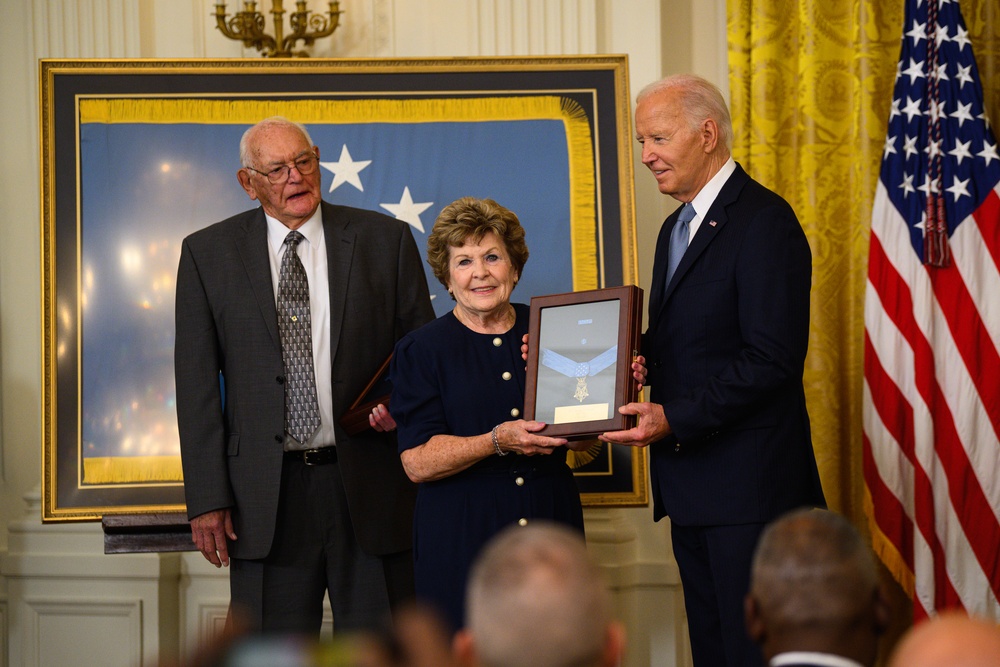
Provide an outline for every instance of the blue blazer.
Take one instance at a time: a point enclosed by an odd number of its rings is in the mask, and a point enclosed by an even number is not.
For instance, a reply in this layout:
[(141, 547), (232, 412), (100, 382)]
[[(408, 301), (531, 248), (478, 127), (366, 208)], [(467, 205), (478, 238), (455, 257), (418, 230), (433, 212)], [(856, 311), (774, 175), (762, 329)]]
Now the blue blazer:
[(668, 514), (677, 525), (729, 525), (768, 521), (790, 509), (805, 505), (826, 506), (813, 451), (802, 380), (809, 333), (811, 254), (805, 234), (788, 202), (753, 180), (738, 164), (703, 220), (668, 286), (664, 284), (670, 234), (679, 213), (671, 214), (661, 227), (655, 254), (647, 330), (643, 342), (652, 401), (661, 404), (674, 433), (650, 446), (651, 484), (656, 520)]
[[(283, 459), (284, 407), (284, 371), (267, 247), (267, 228), (263, 210), (258, 207), (196, 232), (183, 241), (177, 279), (175, 361), (177, 411), (188, 517), (192, 518), (211, 510), (232, 507), (237, 541), (229, 543), (230, 556), (246, 559), (264, 558), (270, 550), (275, 531)], [(434, 318), (417, 246), (407, 225), (379, 213), (321, 203), (330, 282), (330, 330), (334, 416), (346, 411), (403, 335)], [(402, 469), (394, 435), (369, 430), (352, 437), (336, 424), (338, 459), (358, 543), (369, 554), (384, 555), (411, 549), (415, 488)], [(225, 382), (225, 405), (220, 394), (220, 372)]]

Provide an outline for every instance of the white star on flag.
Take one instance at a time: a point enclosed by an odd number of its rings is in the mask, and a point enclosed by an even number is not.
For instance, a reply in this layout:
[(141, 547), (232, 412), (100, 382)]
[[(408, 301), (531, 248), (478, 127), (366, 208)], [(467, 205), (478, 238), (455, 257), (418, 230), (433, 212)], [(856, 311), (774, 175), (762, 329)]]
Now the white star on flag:
[(969, 149), (971, 141), (965, 142), (956, 141), (955, 148), (947, 153), (956, 158), (956, 162), (959, 166), (966, 157), (971, 158), (973, 157)]
[(972, 121), (974, 120), (970, 112), (972, 105), (971, 103), (967, 104), (958, 103), (957, 110), (949, 115), (958, 121), (959, 128), (962, 128), (965, 121)]
[(970, 72), (972, 68), (971, 65), (967, 66), (963, 66), (959, 65), (958, 68), (957, 76), (960, 83), (960, 88), (963, 88), (965, 83), (973, 83), (973, 79)]
[(907, 102), (902, 112), (907, 115), (907, 122), (912, 121), (913, 117), (923, 115), (923, 113), (920, 109), (920, 98), (915, 100), (907, 96)]
[(952, 194), (956, 200), (963, 196), (971, 196), (968, 190), (968, 186), (970, 179), (959, 180), (957, 176), (955, 176), (953, 185), (945, 190)]
[(417, 203), (413, 202), (411, 194), (408, 187), (405, 187), (401, 198), (398, 204), (388, 203), (380, 203), (379, 205), (393, 214), (396, 219), (406, 222), (422, 233), (426, 232), (420, 219), (419, 215), (432, 205), (434, 202), (427, 202)]
[(342, 184), (347, 183), (356, 187), (360, 192), (364, 190), (359, 177), (359, 172), (371, 164), (371, 160), (354, 161), (349, 152), (348, 147), (344, 143), (339, 161), (335, 162), (320, 162), (321, 166), (334, 174), (334, 179), (328, 191), (332, 192)]
[(979, 157), (983, 158), (988, 167), (994, 159), (1000, 160), (1000, 156), (997, 151), (997, 147), (995, 144), (991, 144), (985, 140), (983, 142), (983, 150), (976, 154)]
[(890, 154), (897, 153), (894, 145), (896, 137), (894, 136), (887, 136), (884, 146), (883, 151), (883, 156), (886, 156)]
[(902, 74), (909, 75), (911, 84), (918, 78), (924, 78), (925, 76), (922, 67), (922, 63), (918, 63), (913, 59), (911, 57), (909, 66), (905, 71), (904, 69)]

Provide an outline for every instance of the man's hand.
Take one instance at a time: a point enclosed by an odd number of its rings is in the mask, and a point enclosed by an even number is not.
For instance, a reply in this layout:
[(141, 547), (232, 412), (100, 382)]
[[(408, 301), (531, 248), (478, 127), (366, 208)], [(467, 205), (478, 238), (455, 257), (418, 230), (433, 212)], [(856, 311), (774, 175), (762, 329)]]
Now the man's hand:
[(641, 391), (646, 382), (647, 372), (646, 361), (643, 355), (636, 355), (633, 359), (631, 366), (633, 373), (633, 377), (636, 381), (638, 385), (637, 391)]
[(604, 433), (598, 436), (599, 440), (609, 443), (631, 446), (644, 447), (668, 435), (672, 432), (661, 405), (654, 403), (630, 403), (619, 408), (619, 413), (626, 415), (638, 415), (639, 420), (637, 426), (628, 430)]
[(226, 508), (205, 513), (196, 517), (190, 521), (193, 541), (197, 548), (209, 562), (217, 567), (228, 566), (229, 561), (227, 537), (231, 540), (238, 539), (233, 528), (230, 509)]
[(369, 416), (369, 421), (370, 425), (375, 431), (382, 432), (391, 432), (397, 428), (397, 424), (386, 406), (382, 404), (379, 404), (372, 409), (372, 411)]

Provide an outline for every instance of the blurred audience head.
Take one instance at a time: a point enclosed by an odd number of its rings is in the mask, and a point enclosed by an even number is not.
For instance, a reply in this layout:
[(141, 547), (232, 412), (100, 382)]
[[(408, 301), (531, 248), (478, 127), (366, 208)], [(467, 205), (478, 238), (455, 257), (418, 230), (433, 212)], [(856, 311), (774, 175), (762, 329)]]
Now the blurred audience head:
[(452, 653), (451, 634), (438, 614), (428, 608), (410, 603), (394, 611), (392, 622), (379, 629), (337, 633), (331, 638), (318, 639), (297, 634), (264, 634), (247, 632), (241, 623), (228, 623), (225, 629), (198, 648), (181, 663), (161, 659), (159, 667), (460, 667)]
[(564, 527), (546, 522), (536, 522), (524, 527), (513, 526), (502, 532), (485, 547), (473, 566), (467, 591), (467, 625), (455, 638), (455, 651), (462, 665), (485, 667), (609, 667), (619, 664), (624, 650), (624, 630), (620, 623), (613, 620), (611, 595), (599, 569), (591, 559), (581, 535)]
[(766, 527), (758, 544), (752, 564), (750, 589), (745, 604), (747, 630), (768, 660), (781, 653), (805, 651), (840, 655), (867, 666), (874, 665), (878, 654), (878, 640), (889, 625), (890, 609), (871, 550), (856, 529), (841, 515), (823, 510), (802, 509), (785, 515)]
[(889, 663), (890, 667), (1000, 667), (1000, 627), (992, 621), (971, 617), (959, 612), (948, 612), (918, 624), (907, 632), (897, 646)]

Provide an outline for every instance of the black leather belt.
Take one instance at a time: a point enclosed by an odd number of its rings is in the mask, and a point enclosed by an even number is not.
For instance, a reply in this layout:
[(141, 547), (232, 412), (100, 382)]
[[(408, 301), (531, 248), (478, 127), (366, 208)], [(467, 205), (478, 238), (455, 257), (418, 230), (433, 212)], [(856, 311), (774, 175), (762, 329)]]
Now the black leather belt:
[(337, 462), (337, 448), (333, 446), (323, 448), (304, 450), (288, 451), (284, 453), (284, 457), (302, 461), (306, 465), (311, 466), (328, 464)]

